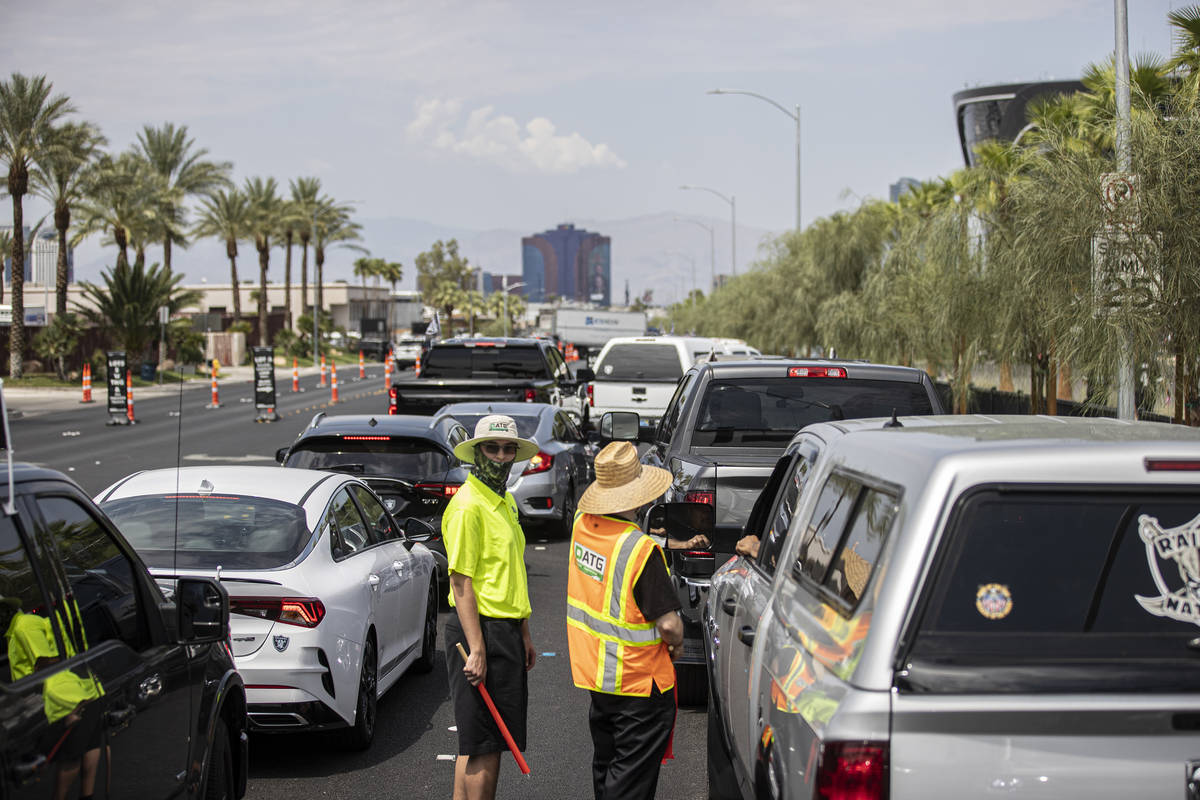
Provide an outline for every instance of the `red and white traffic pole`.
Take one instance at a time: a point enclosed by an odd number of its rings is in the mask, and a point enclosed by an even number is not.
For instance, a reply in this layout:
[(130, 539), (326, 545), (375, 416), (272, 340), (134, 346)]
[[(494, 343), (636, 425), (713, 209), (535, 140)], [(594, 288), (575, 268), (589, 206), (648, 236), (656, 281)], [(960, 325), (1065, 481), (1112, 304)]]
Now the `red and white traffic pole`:
[(326, 375), (326, 365), (325, 356), (321, 354), (320, 365), (320, 387), (324, 387), (327, 386)]
[(393, 367), (390, 357), (385, 363), (385, 393), (390, 390), (392, 382), (392, 371)]
[(336, 363), (331, 365), (331, 378), (332, 382), (331, 395), (331, 404), (335, 404), (338, 403), (338, 382), (336, 368)]
[(127, 418), (130, 424), (136, 424), (134, 409), (134, 401), (132, 389), (132, 379), (131, 372), (126, 371), (126, 389), (127, 411)]
[(293, 358), (292, 383), (292, 392), (300, 392), (299, 381), (298, 358)]
[(211, 402), (205, 408), (212, 409), (220, 408), (218, 384), (218, 370), (215, 363), (212, 368), (211, 377)]
[(82, 403), (89, 403), (93, 402), (92, 393), (92, 379), (90, 363), (83, 364), (82, 387)]
[(359, 376), (358, 374), (359, 380), (365, 379), (365, 364), (364, 353), (360, 348), (359, 355), (359, 361), (358, 366)]

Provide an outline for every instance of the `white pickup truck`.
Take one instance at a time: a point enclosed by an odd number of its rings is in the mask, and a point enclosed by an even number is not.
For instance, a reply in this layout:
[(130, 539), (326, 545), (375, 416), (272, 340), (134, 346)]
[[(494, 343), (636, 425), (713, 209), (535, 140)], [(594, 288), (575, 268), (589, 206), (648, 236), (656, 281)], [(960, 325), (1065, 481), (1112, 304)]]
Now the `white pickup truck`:
[(638, 413), (643, 424), (655, 427), (670, 402), (680, 378), (698, 361), (710, 355), (714, 347), (714, 341), (708, 338), (673, 336), (614, 337), (605, 344), (594, 365), (595, 376), (588, 388), (590, 419), (599, 419), (603, 413), (613, 411), (630, 411)]

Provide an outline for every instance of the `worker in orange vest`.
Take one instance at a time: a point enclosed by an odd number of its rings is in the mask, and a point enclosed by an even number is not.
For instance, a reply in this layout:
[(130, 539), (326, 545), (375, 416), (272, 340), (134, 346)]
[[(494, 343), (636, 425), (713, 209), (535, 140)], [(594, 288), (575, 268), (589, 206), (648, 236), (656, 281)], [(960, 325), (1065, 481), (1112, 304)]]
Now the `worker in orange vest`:
[(683, 637), (679, 600), (672, 586), (663, 550), (636, 523), (641, 509), (661, 496), (673, 480), (670, 471), (640, 464), (636, 448), (628, 442), (612, 442), (594, 458), (595, 480), (581, 496), (572, 535), (568, 580), (568, 643), (574, 684), (591, 692), (589, 723), (594, 747), (592, 771), (595, 800), (635, 800), (654, 797), (662, 761), (669, 757), (676, 710), (674, 660)]

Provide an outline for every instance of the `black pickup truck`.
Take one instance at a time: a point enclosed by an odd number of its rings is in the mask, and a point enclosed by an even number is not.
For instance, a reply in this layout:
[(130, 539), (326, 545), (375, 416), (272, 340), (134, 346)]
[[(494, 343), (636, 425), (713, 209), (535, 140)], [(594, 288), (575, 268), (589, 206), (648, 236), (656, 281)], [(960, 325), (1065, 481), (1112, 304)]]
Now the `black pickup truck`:
[(549, 341), (523, 338), (455, 338), (435, 342), (423, 356), (419, 373), (413, 379), (394, 382), (389, 392), (389, 414), (432, 414), (444, 405), (462, 402), (541, 402), (561, 407), (586, 425), (588, 406), (583, 387), (595, 376), (589, 368), (580, 368), (572, 372), (561, 354)]
[[(656, 429), (637, 428), (636, 414), (625, 412), (605, 414), (600, 426), (602, 437), (636, 439), (646, 444), (641, 461), (667, 469), (675, 477), (663, 500), (712, 504), (715, 509), (715, 534), (709, 548), (666, 550), (673, 579), (682, 601), (685, 635), (683, 655), (676, 660), (679, 703), (693, 705), (704, 701), (707, 685), (703, 644), (699, 622), (712, 573), (733, 555), (735, 545), (763, 487), (794, 434), (809, 423), (858, 418), (945, 414), (930, 378), (920, 369), (849, 361), (801, 360), (768, 357), (749, 361), (703, 362), (685, 372)], [(691, 532), (666, 530), (667, 538), (682, 542), (692, 537)], [(620, 432), (606, 437), (605, 431)]]

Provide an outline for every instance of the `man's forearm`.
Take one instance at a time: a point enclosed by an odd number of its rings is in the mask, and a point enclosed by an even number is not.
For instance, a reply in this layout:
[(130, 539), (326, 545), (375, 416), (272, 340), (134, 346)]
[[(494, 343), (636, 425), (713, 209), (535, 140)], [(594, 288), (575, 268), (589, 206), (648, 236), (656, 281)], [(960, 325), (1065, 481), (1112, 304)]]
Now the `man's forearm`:
[(454, 596), (455, 608), (460, 625), (466, 638), (469, 651), (483, 650), (484, 644), (476, 599), (471, 578), (454, 572), (450, 577), (452, 591)]

